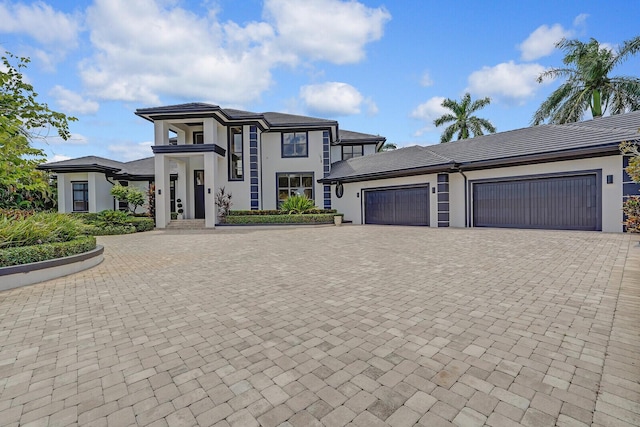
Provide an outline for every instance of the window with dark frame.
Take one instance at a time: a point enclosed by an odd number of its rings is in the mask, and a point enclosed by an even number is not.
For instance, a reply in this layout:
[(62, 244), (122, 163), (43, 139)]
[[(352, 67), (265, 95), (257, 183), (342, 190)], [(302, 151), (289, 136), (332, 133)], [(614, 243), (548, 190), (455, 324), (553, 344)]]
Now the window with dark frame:
[(364, 145), (343, 145), (342, 148), (342, 159), (345, 160), (356, 157), (359, 157), (363, 156), (364, 149)]
[(196, 131), (198, 132), (193, 132), (193, 144), (204, 144), (204, 136), (203, 131)]
[(290, 132), (282, 134), (282, 147), (281, 149), (283, 158), (290, 157), (308, 157), (308, 143), (307, 132)]
[(308, 198), (313, 200), (313, 186), (314, 180), (313, 173), (277, 173), (277, 184), (278, 206), (289, 197), (295, 195), (306, 195)]
[(243, 140), (242, 127), (230, 127), (229, 132), (229, 180), (243, 180)]
[(81, 182), (72, 182), (73, 204), (73, 212), (86, 212), (89, 210), (88, 197), (88, 181), (83, 181)]

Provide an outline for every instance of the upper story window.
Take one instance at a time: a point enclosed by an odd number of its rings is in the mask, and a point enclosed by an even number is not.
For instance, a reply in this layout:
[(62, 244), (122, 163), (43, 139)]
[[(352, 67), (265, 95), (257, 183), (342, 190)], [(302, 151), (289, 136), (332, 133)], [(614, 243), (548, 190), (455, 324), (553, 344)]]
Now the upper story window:
[(282, 157), (308, 157), (308, 143), (307, 132), (291, 132), (287, 133), (282, 133)]
[(355, 157), (359, 157), (363, 156), (364, 152), (364, 150), (363, 145), (343, 145), (342, 148), (342, 159), (345, 160)]
[(198, 132), (193, 132), (193, 144), (204, 144), (204, 136), (203, 131), (196, 131)]
[(81, 182), (72, 182), (73, 204), (73, 212), (86, 212), (89, 210), (88, 201), (88, 181), (83, 181)]
[(229, 130), (229, 180), (243, 180), (243, 140), (242, 127), (231, 127)]

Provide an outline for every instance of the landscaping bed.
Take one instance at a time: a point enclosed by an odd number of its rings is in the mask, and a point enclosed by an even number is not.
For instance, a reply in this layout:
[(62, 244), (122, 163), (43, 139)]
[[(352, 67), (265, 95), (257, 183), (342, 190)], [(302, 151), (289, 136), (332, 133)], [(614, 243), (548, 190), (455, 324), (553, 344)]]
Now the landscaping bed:
[(265, 214), (243, 215), (227, 215), (223, 224), (236, 225), (278, 224), (330, 224), (334, 222), (334, 216), (338, 215), (334, 213), (323, 213), (319, 214)]

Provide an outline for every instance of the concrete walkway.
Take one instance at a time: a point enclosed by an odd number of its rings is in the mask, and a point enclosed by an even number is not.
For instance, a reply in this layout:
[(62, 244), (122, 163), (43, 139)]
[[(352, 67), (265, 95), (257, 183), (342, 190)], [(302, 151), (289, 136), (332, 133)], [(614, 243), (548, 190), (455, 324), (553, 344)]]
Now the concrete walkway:
[(156, 231), (135, 235), (102, 237), (106, 261), (89, 271), (48, 282), (0, 293), (0, 425), (193, 426), (441, 426), (539, 426), (640, 425), (640, 249), (637, 236), (597, 233), (478, 229), (469, 230), (371, 226), (299, 228), (226, 228), (204, 233)]

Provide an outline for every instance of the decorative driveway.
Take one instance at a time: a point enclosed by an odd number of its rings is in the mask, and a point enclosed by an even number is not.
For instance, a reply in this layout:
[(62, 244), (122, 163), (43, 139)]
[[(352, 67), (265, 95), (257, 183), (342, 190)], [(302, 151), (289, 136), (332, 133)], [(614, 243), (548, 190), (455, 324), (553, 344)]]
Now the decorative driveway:
[(603, 233), (481, 229), (440, 229), (374, 226), (328, 226), (303, 228), (226, 228), (205, 232), (156, 232), (99, 238), (105, 248), (105, 261), (93, 269), (53, 281), (0, 293), (0, 425), (42, 426), (88, 425), (219, 426), (483, 426), (531, 426), (640, 425), (640, 248), (637, 236)]

